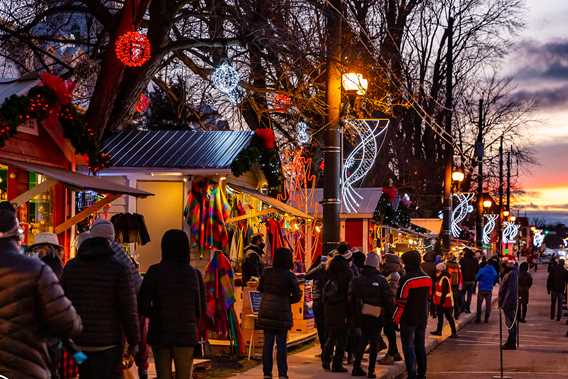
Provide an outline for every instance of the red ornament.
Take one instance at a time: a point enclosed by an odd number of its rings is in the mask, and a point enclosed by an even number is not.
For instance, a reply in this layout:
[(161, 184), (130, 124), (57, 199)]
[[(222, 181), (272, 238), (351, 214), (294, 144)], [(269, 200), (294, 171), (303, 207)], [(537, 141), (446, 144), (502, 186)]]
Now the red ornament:
[(125, 65), (131, 67), (139, 67), (145, 64), (151, 58), (151, 45), (147, 36), (141, 33), (130, 31), (119, 36), (115, 45), (115, 52), (118, 59)]
[(275, 138), (274, 131), (270, 128), (261, 128), (256, 130), (255, 132), (257, 136), (262, 142), (262, 146), (267, 150), (273, 150), (275, 147)]
[(138, 113), (144, 113), (148, 108), (150, 104), (150, 99), (143, 93), (142, 93), (139, 98), (135, 106), (135, 111)]

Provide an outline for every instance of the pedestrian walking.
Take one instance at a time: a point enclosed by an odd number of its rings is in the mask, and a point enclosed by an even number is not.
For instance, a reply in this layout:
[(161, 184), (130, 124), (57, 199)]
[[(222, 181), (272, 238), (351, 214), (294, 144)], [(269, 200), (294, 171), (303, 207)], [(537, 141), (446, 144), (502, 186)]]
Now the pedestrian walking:
[(76, 258), (69, 261), (63, 270), (62, 281), (65, 292), (76, 308), (83, 321), (83, 331), (75, 340), (80, 349), (88, 356), (88, 360), (79, 366), (80, 379), (121, 378), (121, 368), (124, 336), (128, 344), (128, 355), (135, 356), (140, 338), (140, 333), (135, 284), (132, 279), (131, 272), (117, 257), (106, 238), (94, 237), (83, 241), (79, 247)]
[(461, 292), (463, 288), (463, 277), (461, 268), (458, 262), (455, 254), (450, 254), (446, 263), (446, 267), (451, 279), (452, 287), (452, 291), (454, 299), (454, 316), (455, 320), (457, 320), (462, 311)]
[(279, 248), (275, 253), (272, 268), (267, 269), (260, 280), (258, 291), (262, 293), (262, 297), (258, 321), (258, 326), (264, 330), (263, 361), (263, 371), (265, 379), (272, 378), (273, 362), (273, 349), (276, 341), (278, 375), (279, 379), (288, 379), (287, 354), (287, 334), (292, 325), (292, 316), (291, 305), (299, 302), (302, 296), (296, 276), (291, 271), (293, 263), (293, 258), (291, 250), (286, 248)]
[(462, 274), (463, 280), (463, 287), (461, 293), (460, 299), (462, 302), (462, 306), (461, 311), (467, 313), (467, 314), (471, 313), (471, 304), (472, 296), (475, 291), (475, 285), (476, 275), (479, 269), (479, 264), (477, 259), (473, 251), (469, 248), (465, 248), (463, 257), (460, 261), (460, 266)]
[(349, 288), (352, 278), (352, 273), (350, 269), (348, 261), (344, 256), (348, 256), (348, 249), (346, 244), (341, 244), (337, 249), (337, 252), (329, 262), (326, 272), (326, 281), (324, 287), (324, 304), (325, 322), (328, 333), (325, 347), (322, 357), (322, 365), (325, 370), (330, 370), (333, 372), (345, 372), (349, 371), (343, 365), (343, 359), (346, 346), (347, 332), (349, 313)]
[(323, 353), (327, 334), (325, 326), (325, 317), (323, 299), (323, 287), (325, 283), (325, 271), (327, 259), (327, 256), (320, 256), (315, 260), (310, 269), (305, 275), (305, 280), (313, 280), (312, 290), (312, 294), (314, 318), (317, 330), (321, 350)]
[(432, 294), (432, 279), (421, 270), (420, 265), (421, 258), (419, 252), (415, 251), (410, 251), (402, 254), (402, 259), (406, 273), (401, 279), (396, 301), (397, 306), (394, 317), (394, 322), (400, 326), (400, 333), (407, 372), (408, 374), (408, 379), (419, 379), (426, 378), (427, 364), (427, 360), (425, 344), (425, 336), (428, 317), (428, 305), (429, 299)]
[(193, 268), (190, 263), (190, 246), (188, 237), (184, 231), (172, 229), (167, 231), (163, 236), (161, 242), (162, 258), (160, 263), (150, 266), (144, 277), (139, 295), (139, 312), (149, 318), (148, 342), (152, 348), (156, 365), (158, 379), (173, 379), (172, 368), (172, 361), (175, 366), (175, 379), (190, 379), (193, 366), (194, 349), (197, 344), (197, 337), (196, 332), (198, 321), (205, 310), (205, 295), (203, 291), (203, 280), (199, 271)]
[[(379, 345), (379, 338), (380, 330), (383, 325), (384, 309), (390, 306), (394, 301), (388, 284), (385, 278), (380, 274), (379, 269), (380, 260), (378, 255), (374, 253), (369, 253), (366, 258), (360, 276), (354, 279), (352, 284), (353, 320), (353, 324), (361, 330), (361, 337), (355, 352), (355, 358), (353, 364), (352, 376), (366, 376), (369, 378), (376, 378), (375, 371)], [(361, 362), (367, 345), (369, 345), (369, 356), (368, 373), (362, 369)]]
[(508, 339), (502, 347), (503, 350), (516, 350), (517, 340), (517, 328), (518, 292), (518, 269), (513, 259), (505, 259), (502, 264), (503, 266), (503, 276), (499, 292), (499, 306), (505, 317), (505, 324), (508, 330)]
[(10, 203), (3, 201), (0, 205), (0, 268), (2, 272), (0, 279), (0, 301), (2, 305), (0, 337), (0, 375), (9, 378), (21, 378), (40, 379), (51, 378), (56, 364), (47, 353), (49, 340), (56, 339), (66, 340), (79, 334), (82, 328), (81, 319), (69, 300), (65, 295), (58, 279), (51, 268), (42, 260), (25, 256), (20, 253), (20, 242), (22, 238), (22, 232), (16, 216), (16, 211)]
[(262, 257), (264, 254), (265, 245), (263, 241), (263, 237), (261, 234), (257, 234), (252, 237), (249, 245), (244, 248), (244, 254), (245, 256), (242, 267), (242, 278), (243, 286), (246, 287), (247, 283), (253, 278), (260, 279), (264, 270), (264, 266), (262, 261)]
[(562, 306), (564, 294), (568, 278), (568, 272), (564, 266), (564, 260), (560, 259), (558, 263), (552, 264), (549, 268), (549, 274), (547, 280), (547, 289), (548, 293), (551, 297), (550, 319), (559, 321), (561, 320)]
[[(348, 331), (346, 348), (347, 364), (352, 364), (354, 355), (355, 355), (358, 347), (362, 338), (360, 326), (359, 327), (352, 322), (354, 318), (350, 317), (348, 319)], [(348, 261), (352, 276), (352, 280), (353, 280), (359, 277), (365, 261), (365, 255), (361, 252), (357, 250), (349, 250), (342, 256)]]
[(529, 293), (533, 283), (533, 279), (529, 272), (529, 265), (526, 261), (520, 264), (519, 273), (519, 322), (526, 323), (526, 317), (529, 300)]
[[(386, 355), (379, 360), (378, 363), (384, 365), (391, 365), (398, 361), (402, 360), (397, 344), (396, 327), (393, 320), (395, 310), (394, 303), (388, 303), (385, 307), (384, 326), (384, 333), (388, 341), (388, 349)], [(384, 262), (382, 269), (382, 275), (386, 278), (392, 297), (395, 298), (398, 291), (401, 275), (404, 271), (399, 257), (393, 254), (384, 254)], [(379, 340), (379, 351), (383, 350), (381, 347), (382, 337)]]
[(458, 337), (455, 323), (453, 316), (454, 301), (449, 274), (446, 269), (446, 265), (443, 263), (439, 263), (436, 267), (436, 275), (434, 287), (433, 303), (436, 308), (437, 316), (437, 327), (435, 331), (431, 332), (431, 335), (438, 336), (442, 336), (444, 317), (446, 318), (451, 328), (451, 337), (456, 338)]
[(482, 262), (480, 269), (476, 276), (476, 281), (478, 282), (477, 301), (476, 323), (481, 323), (482, 307), (484, 301), (485, 303), (485, 315), (484, 322), (488, 323), (491, 314), (492, 296), (493, 289), (498, 280), (498, 274), (493, 265), (491, 264)]

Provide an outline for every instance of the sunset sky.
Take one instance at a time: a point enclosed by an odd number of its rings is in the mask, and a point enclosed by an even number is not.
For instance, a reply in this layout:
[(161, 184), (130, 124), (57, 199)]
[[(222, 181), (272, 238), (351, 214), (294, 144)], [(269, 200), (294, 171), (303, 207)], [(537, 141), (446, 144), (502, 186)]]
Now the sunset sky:
[(529, 168), (530, 172), (523, 173), (520, 183), (527, 195), (517, 200), (522, 209), (527, 211), (529, 216), (546, 218), (548, 222), (563, 222), (568, 224), (568, 24), (566, 20), (568, 13), (568, 0), (527, 0), (526, 28), (517, 39), (509, 61), (515, 63), (510, 66), (520, 95), (534, 98), (538, 106), (531, 118), (538, 121), (533, 125), (527, 125), (527, 143), (534, 152), (539, 164)]

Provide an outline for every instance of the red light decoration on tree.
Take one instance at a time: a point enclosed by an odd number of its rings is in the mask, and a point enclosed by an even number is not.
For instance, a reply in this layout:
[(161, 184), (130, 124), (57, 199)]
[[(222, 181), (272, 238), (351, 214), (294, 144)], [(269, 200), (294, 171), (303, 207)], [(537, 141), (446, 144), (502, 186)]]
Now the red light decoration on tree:
[(276, 112), (287, 112), (290, 107), (291, 103), (291, 98), (287, 94), (281, 93), (279, 93), (274, 96), (274, 108)]
[(115, 45), (115, 52), (118, 59), (125, 65), (131, 67), (139, 67), (145, 64), (151, 58), (151, 45), (149, 40), (146, 35), (134, 31), (130, 31), (119, 36)]
[(135, 106), (135, 111), (138, 113), (144, 113), (149, 107), (150, 103), (150, 99), (143, 93), (142, 93), (139, 98)]

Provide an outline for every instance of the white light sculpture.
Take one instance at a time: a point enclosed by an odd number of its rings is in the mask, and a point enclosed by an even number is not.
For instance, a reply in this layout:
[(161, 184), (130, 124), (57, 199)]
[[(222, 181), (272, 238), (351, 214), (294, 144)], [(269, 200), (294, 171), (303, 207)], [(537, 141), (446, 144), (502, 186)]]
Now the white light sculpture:
[(305, 122), (301, 121), (297, 123), (296, 128), (297, 136), (297, 140), (300, 145), (305, 145), (309, 144), (311, 138), (308, 132), (308, 126)]
[(468, 214), (472, 212), (474, 208), (469, 203), (473, 198), (475, 194), (473, 193), (458, 193), (454, 194), (458, 201), (458, 205), (454, 209), (452, 213), (451, 226), (451, 233), (454, 238), (459, 238), (461, 234), (462, 230), (459, 224), (465, 219)]
[(505, 221), (504, 226), (502, 233), (502, 241), (506, 244), (515, 242), (515, 239), (518, 234), (520, 226), (512, 222), (506, 222)]
[(540, 247), (544, 241), (545, 237), (545, 236), (542, 230), (538, 230), (535, 234), (533, 238), (533, 245), (536, 247)]
[[(359, 206), (359, 201), (364, 198), (355, 190), (354, 186), (364, 178), (373, 166), (381, 147), (377, 142), (377, 137), (385, 133), (388, 127), (389, 120), (383, 119), (354, 119), (347, 121), (348, 126), (354, 130), (358, 137), (359, 142), (345, 160), (342, 171), (342, 189), (341, 194), (342, 198), (342, 202), (347, 212), (356, 212)], [(382, 120), (384, 127), (380, 126)]]
[(483, 215), (487, 218), (487, 223), (484, 225), (482, 233), (482, 240), (484, 244), (490, 244), (491, 240), (490, 236), (494, 229), (495, 229), (496, 223), (498, 216), (497, 214), (485, 214), (487, 215)]
[(237, 102), (241, 95), (241, 92), (239, 86), (240, 76), (236, 69), (232, 65), (227, 62), (224, 62), (214, 70), (211, 76), (211, 81), (214, 87), (221, 92), (227, 96), (235, 103)]

